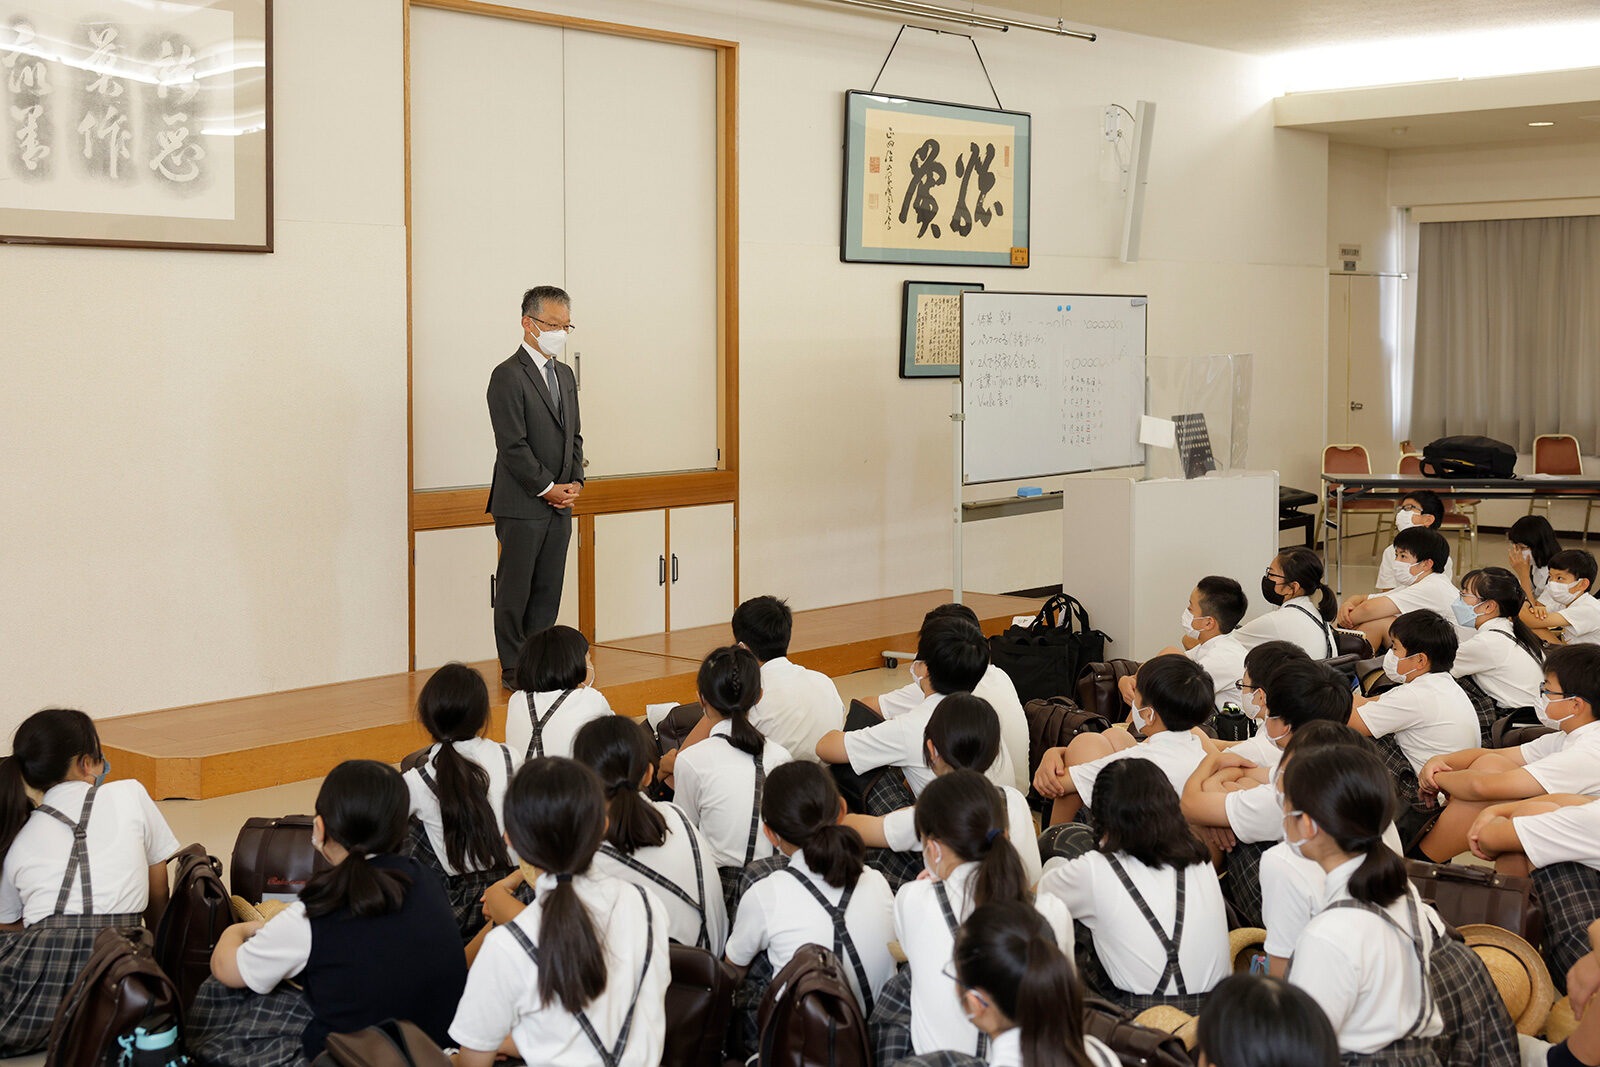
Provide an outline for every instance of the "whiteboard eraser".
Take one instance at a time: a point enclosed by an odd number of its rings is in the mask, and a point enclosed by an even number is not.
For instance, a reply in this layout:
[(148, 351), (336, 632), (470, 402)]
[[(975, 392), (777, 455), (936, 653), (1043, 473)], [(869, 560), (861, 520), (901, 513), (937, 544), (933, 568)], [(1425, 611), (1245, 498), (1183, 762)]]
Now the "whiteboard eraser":
[(1042, 488), (1037, 486), (1024, 486), (1017, 489), (1016, 495), (1023, 498), (1043, 496), (1043, 492)]

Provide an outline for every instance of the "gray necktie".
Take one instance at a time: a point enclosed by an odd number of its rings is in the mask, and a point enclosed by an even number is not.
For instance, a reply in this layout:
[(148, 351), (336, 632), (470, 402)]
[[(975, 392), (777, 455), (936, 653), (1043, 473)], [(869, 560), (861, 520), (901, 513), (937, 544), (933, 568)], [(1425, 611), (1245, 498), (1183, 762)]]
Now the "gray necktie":
[(548, 387), (558, 418), (561, 412), (561, 404), (560, 393), (556, 370), (556, 362), (554, 358), (549, 358), (546, 363), (546, 374)]

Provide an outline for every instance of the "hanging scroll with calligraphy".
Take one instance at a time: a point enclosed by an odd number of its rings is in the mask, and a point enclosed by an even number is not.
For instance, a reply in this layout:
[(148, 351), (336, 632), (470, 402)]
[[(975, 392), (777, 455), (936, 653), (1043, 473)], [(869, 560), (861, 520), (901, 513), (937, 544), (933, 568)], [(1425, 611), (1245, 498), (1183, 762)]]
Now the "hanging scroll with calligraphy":
[(270, 0), (0, 0), (0, 241), (250, 251), (271, 251)]
[(842, 261), (1024, 267), (1028, 266), (1031, 116), (1023, 113), (850, 91), (846, 93), (846, 128), (841, 256)]
[(908, 280), (904, 283), (899, 377), (904, 378), (956, 378), (961, 374), (961, 292), (983, 291), (982, 283), (951, 283)]

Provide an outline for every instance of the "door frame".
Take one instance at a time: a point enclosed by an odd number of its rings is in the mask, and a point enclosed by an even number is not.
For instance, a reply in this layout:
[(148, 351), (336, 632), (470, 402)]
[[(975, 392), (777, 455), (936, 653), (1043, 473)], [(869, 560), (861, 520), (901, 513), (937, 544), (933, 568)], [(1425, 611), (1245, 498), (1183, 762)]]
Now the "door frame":
[(600, 477), (588, 481), (574, 509), (578, 541), (580, 630), (592, 640), (594, 633), (594, 515), (716, 503), (732, 503), (734, 511), (733, 570), (736, 602), (739, 588), (738, 347), (739, 334), (737, 100), (738, 42), (466, 0), (405, 0), (403, 45), (407, 343), (406, 425), (408, 505), (408, 665), (415, 670), (416, 640), (415, 542), (417, 532), (493, 524), (487, 512), (488, 486), (417, 491), (414, 482), (413, 332), (410, 17), (413, 6), (711, 50), (716, 56), (716, 130), (717, 280), (718, 465), (713, 469), (631, 476)]

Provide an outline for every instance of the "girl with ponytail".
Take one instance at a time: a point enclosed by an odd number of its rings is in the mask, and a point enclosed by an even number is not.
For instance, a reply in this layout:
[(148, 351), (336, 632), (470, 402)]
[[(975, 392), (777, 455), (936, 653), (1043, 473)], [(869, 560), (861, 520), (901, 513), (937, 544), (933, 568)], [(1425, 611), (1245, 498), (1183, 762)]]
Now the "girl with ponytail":
[(311, 876), (296, 901), (265, 922), (245, 922), (227, 928), (211, 956), (212, 978), (203, 983), (185, 1020), (189, 1047), (199, 1061), (222, 1067), (296, 1067), (319, 1057), (330, 1034), (352, 1032), (392, 1018), (409, 1019), (443, 1045), (452, 1010), (466, 982), (466, 963), (452, 909), (439, 880), (416, 860), (399, 854), (406, 836), (409, 796), (395, 767), (367, 759), (340, 763), (326, 776), (316, 800), (311, 842), (331, 866)]
[(1299, 645), (1312, 659), (1327, 659), (1337, 655), (1330, 625), (1340, 609), (1334, 593), (1324, 580), (1324, 566), (1321, 558), (1312, 549), (1296, 546), (1284, 550), (1270, 562), (1260, 582), (1263, 599), (1277, 608), (1232, 631), (1247, 651), (1264, 642), (1272, 640), (1287, 640)]
[(919, 1054), (944, 1049), (981, 1053), (980, 1033), (959, 1009), (959, 993), (948, 972), (956, 929), (978, 907), (1002, 902), (1035, 908), (1043, 916), (1056, 943), (1069, 953), (1074, 942), (1069, 911), (1052, 897), (1035, 898), (1017, 850), (1011, 839), (1007, 806), (1000, 789), (975, 769), (958, 769), (940, 775), (923, 790), (914, 808), (914, 823), (928, 877), (905, 884), (895, 896), (894, 930), (909, 965), (893, 982), (909, 984), (909, 991), (894, 994), (910, 1004), (909, 1037), (898, 1038)]
[(517, 690), (507, 702), (506, 741), (520, 761), (545, 756), (570, 756), (573, 736), (584, 723), (613, 713), (607, 700), (598, 689), (593, 688), (594, 670), (587, 639), (575, 628), (557, 624), (529, 635), (520, 653), (515, 673)]
[(1040, 894), (1056, 896), (1092, 934), (1092, 950), (1085, 965), (1084, 979), (1093, 990), (1135, 1013), (1163, 1004), (1197, 1015), (1209, 990), (1232, 971), (1226, 911), (1210, 852), (1186, 823), (1178, 797), (1164, 771), (1147, 759), (1122, 759), (1103, 768), (1093, 792), (1092, 823), (1099, 847), (1048, 868), (1039, 885)]
[(567, 758), (540, 758), (523, 765), (514, 778), (505, 803), (507, 832), (534, 898), (513, 920), (490, 930), (475, 961), (450, 1030), (450, 1043), (460, 1046), (459, 1067), (491, 1067), (499, 1053), (518, 1055), (528, 1063), (652, 1067), (661, 1059), (665, 1026), (664, 996), (669, 982), (668, 915), (658, 898), (639, 886), (591, 872), (592, 861), (606, 833), (606, 806), (602, 784), (590, 768)]
[(109, 767), (92, 720), (80, 710), (47, 709), (28, 716), (15, 732), (10, 755), (0, 762), (0, 930), (8, 931), (0, 940), (0, 1056), (15, 1056), (45, 1049), (54, 1016), (71, 983), (91, 955), (97, 933), (110, 926), (137, 926), (144, 920), (154, 929), (168, 900), (167, 860), (179, 845), (142, 785), (132, 780), (104, 783)]
[(722, 954), (729, 925), (709, 843), (679, 806), (652, 800), (643, 792), (655, 779), (658, 764), (655, 742), (644, 725), (616, 714), (586, 723), (573, 740), (574, 759), (593, 770), (602, 783), (606, 800), (608, 827), (594, 862), (596, 873), (625, 880), (657, 892), (670, 917), (668, 935), (672, 941)]
[(489, 695), (481, 674), (462, 663), (449, 663), (437, 669), (424, 685), (417, 702), (418, 719), (434, 741), (418, 764), (402, 775), (409, 793), (411, 826), (405, 851), (438, 874), (444, 885), (464, 941), (470, 941), (485, 923), (480, 902), (486, 890), (514, 870), (505, 842), (499, 814), (506, 789), (519, 759), (510, 747), (488, 740)]
[(760, 665), (752, 652), (738, 645), (714, 649), (703, 661), (697, 677), (698, 698), (710, 725), (707, 740), (680, 749), (673, 768), (675, 801), (707, 838), (719, 872), (726, 908), (732, 917), (734, 897), (742, 871), (753, 861), (774, 855), (770, 841), (758, 831), (765, 779), (779, 766), (790, 762), (792, 756), (783, 747), (767, 739), (749, 722), (749, 710), (761, 699)]
[[(1450, 673), (1457, 679), (1480, 713), (1480, 721), (1489, 725), (1502, 716), (1516, 710), (1534, 708), (1544, 676), (1542, 644), (1519, 615), (1527, 602), (1519, 579), (1505, 568), (1490, 566), (1463, 576), (1459, 597), (1451, 606), (1458, 626), (1474, 628), (1476, 632), (1460, 643)], [(1487, 728), (1483, 740), (1488, 741)]]

